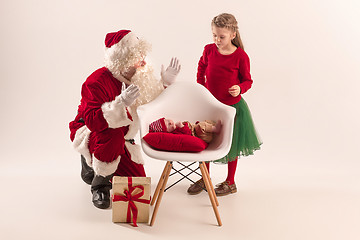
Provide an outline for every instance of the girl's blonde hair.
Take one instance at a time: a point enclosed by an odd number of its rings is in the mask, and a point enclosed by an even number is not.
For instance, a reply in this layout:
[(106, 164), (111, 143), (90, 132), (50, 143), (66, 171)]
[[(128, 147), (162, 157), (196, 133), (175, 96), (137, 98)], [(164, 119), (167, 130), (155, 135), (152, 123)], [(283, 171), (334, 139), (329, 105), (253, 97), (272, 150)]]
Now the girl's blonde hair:
[(238, 29), (238, 24), (236, 18), (231, 14), (227, 13), (223, 13), (213, 18), (213, 19), (211, 23), (212, 26), (215, 26), (221, 28), (226, 28), (233, 32), (236, 32), (236, 35), (234, 39), (232, 39), (232, 44), (233, 44), (237, 47), (239, 47), (244, 50), (244, 48)]

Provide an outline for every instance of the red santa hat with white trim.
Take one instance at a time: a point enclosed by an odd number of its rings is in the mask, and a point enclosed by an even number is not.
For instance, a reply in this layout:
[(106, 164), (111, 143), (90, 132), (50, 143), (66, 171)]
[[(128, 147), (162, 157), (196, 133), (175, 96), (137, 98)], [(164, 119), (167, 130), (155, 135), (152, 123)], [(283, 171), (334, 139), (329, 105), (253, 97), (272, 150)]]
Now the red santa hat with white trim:
[(125, 36), (132, 31), (129, 30), (121, 30), (117, 32), (112, 32), (107, 34), (105, 38), (105, 45), (108, 49), (109, 48), (118, 43), (122, 40), (124, 36)]
[(114, 48), (112, 49), (117, 48), (121, 49), (126, 48), (133, 47), (139, 42), (139, 38), (130, 30), (119, 30), (121, 31), (107, 33), (105, 39), (105, 45), (107, 49)]

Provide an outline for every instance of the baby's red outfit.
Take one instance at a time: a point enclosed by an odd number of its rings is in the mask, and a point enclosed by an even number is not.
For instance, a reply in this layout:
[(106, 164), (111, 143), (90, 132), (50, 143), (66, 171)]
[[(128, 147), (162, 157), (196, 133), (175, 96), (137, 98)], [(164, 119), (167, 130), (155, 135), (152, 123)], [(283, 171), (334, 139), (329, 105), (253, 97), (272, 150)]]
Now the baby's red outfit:
[(192, 132), (188, 125), (188, 122), (183, 122), (183, 124), (184, 126), (180, 128), (178, 127), (171, 133), (177, 134), (181, 134), (192, 135)]

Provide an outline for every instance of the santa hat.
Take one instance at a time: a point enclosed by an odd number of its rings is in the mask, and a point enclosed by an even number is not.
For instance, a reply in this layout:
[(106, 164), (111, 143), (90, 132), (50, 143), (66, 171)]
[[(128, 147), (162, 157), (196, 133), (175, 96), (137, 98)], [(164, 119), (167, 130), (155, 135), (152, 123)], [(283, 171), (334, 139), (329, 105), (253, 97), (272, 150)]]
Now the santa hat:
[(108, 49), (109, 48), (118, 43), (129, 33), (132, 32), (129, 30), (121, 30), (117, 32), (112, 32), (107, 34), (105, 38), (105, 45)]
[(149, 125), (149, 132), (167, 132), (167, 128), (165, 124), (165, 118), (161, 118), (153, 122)]
[(126, 57), (126, 56), (130, 50), (134, 51), (135, 49), (133, 48), (138, 48), (137, 44), (138, 45), (140, 41), (138, 37), (130, 30), (119, 30), (121, 31), (107, 33), (105, 39), (105, 52), (115, 54), (114, 58), (115, 57), (119, 59), (119, 58)]

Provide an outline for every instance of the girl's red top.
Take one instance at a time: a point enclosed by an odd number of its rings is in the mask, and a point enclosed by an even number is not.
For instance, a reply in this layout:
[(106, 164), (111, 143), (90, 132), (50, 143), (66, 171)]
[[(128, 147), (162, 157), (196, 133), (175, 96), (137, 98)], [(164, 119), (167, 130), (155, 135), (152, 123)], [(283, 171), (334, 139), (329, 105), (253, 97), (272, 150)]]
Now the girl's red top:
[[(232, 105), (238, 103), (241, 99), (241, 94), (245, 93), (251, 88), (253, 80), (251, 79), (250, 70), (250, 64), (248, 55), (241, 48), (237, 48), (231, 55), (222, 55), (218, 50), (216, 44), (207, 44), (204, 49), (203, 54), (200, 59), (198, 65), (197, 82), (203, 85), (221, 102), (228, 105)], [(228, 89), (234, 85), (239, 85), (241, 90), (239, 96), (235, 97), (231, 96)]]

